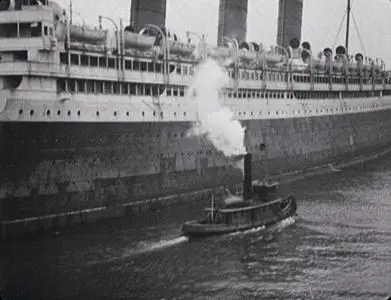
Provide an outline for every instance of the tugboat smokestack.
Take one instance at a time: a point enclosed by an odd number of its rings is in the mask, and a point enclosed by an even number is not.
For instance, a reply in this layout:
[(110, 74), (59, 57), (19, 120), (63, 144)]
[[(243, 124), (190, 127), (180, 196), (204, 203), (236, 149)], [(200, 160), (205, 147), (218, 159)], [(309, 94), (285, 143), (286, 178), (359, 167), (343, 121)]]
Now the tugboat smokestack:
[(243, 196), (244, 200), (248, 200), (251, 198), (252, 192), (252, 155), (253, 154), (249, 153), (244, 156), (244, 171), (243, 190)]

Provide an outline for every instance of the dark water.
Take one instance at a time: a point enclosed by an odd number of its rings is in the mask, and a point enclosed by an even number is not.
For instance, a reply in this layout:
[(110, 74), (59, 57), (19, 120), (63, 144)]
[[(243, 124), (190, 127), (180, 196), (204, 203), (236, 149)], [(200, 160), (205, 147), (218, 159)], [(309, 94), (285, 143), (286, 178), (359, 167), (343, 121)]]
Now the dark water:
[(181, 223), (186, 220), (200, 217), (202, 209), (198, 206), (172, 209), (132, 219), (117, 220), (33, 238), (7, 243), (8, 262), (11, 273), (8, 299), (345, 299), (384, 299), (391, 294), (391, 157), (368, 164), (363, 168), (356, 168), (337, 173), (314, 177), (287, 187), (299, 200), (298, 218), (294, 224), (288, 220), (269, 230), (259, 230), (190, 242), (178, 236)]

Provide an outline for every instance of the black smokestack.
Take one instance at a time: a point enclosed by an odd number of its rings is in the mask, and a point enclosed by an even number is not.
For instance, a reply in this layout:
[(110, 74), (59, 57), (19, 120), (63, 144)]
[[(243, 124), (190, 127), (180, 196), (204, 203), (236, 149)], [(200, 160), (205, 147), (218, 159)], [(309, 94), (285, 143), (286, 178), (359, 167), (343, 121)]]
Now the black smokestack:
[(248, 200), (251, 198), (252, 192), (252, 154), (249, 153), (244, 156), (244, 171), (243, 190), (243, 196), (244, 200)]

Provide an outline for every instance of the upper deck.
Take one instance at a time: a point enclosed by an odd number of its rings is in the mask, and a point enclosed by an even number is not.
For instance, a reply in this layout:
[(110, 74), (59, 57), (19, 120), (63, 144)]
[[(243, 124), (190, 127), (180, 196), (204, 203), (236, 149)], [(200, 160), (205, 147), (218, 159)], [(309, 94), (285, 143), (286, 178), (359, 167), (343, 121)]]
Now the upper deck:
[(187, 42), (180, 42), (176, 35), (163, 28), (148, 25), (139, 32), (133, 32), (131, 27), (117, 26), (111, 18), (117, 30), (113, 32), (103, 28), (102, 24), (98, 27), (70, 24), (67, 13), (52, 1), (19, 0), (15, 6), (3, 7), (0, 13), (0, 75), (9, 76), (33, 76), (51, 78), (60, 78), (131, 83), (149, 83), (153, 85), (164, 85), (189, 86), (198, 63), (208, 58), (216, 59), (227, 71), (231, 81), (225, 88), (250, 90), (337, 91), (378, 91), (391, 89), (391, 77), (381, 60), (367, 58), (358, 53), (354, 57), (345, 53), (339, 46), (334, 57), (332, 51), (328, 47), (315, 58), (308, 43), (295, 41), (286, 49), (275, 45), (266, 51), (261, 44), (241, 42), (229, 39), (224, 47), (217, 47), (208, 45), (205, 38), (196, 36), (200, 41), (196, 44), (192, 43), (190, 36)]

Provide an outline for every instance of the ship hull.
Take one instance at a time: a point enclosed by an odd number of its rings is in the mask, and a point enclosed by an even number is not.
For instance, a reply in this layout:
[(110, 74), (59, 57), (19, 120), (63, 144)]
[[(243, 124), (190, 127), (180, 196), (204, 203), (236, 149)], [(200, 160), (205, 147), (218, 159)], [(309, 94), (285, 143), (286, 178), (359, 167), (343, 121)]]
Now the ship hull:
[[(181, 195), (241, 183), (243, 172), (219, 152), (203, 137), (189, 136), (189, 130), (192, 126), (191, 122), (107, 123), (48, 123), (2, 122), (0, 126), (0, 153), (1, 169), (0, 201), (3, 235), (11, 235), (26, 231), (38, 231), (104, 217), (122, 215), (135, 210), (147, 210), (151, 208), (151, 200), (162, 199), (163, 203), (181, 199)], [(310, 117), (243, 121), (246, 131), (246, 147), (253, 155), (253, 179), (262, 178), (267, 170), (269, 176), (306, 169), (340, 160), (347, 160), (391, 144), (391, 110), (380, 110), (360, 113)], [(90, 218), (84, 212), (90, 212)], [(159, 201), (152, 201), (157, 206)]]

